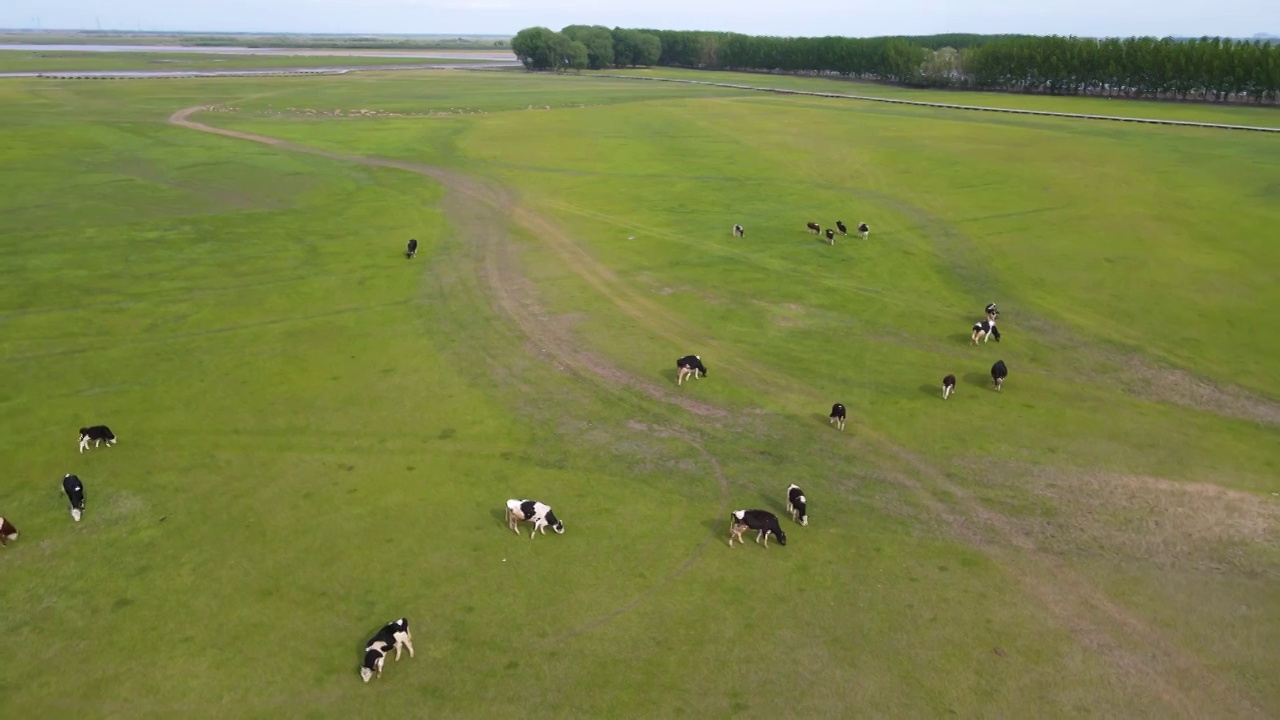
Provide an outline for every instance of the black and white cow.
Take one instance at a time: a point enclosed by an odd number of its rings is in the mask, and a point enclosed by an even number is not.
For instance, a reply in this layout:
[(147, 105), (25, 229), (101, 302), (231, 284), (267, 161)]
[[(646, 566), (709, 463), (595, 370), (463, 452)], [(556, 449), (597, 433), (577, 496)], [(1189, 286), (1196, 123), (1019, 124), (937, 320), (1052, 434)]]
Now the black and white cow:
[(780, 525), (777, 516), (770, 512), (762, 510), (746, 509), (732, 512), (729, 542), (731, 548), (735, 539), (740, 543), (744, 543), (741, 536), (748, 530), (757, 530), (756, 542), (760, 543), (762, 538), (767, 549), (769, 533), (776, 536), (780, 545), (786, 546), (786, 536)]
[(12, 541), (18, 539), (19, 533), (16, 527), (6, 518), (0, 516), (0, 546), (6, 545), (8, 541)]
[(994, 302), (987, 305), (985, 310), (988, 320), (994, 322), (998, 319), (999, 311), (995, 303)]
[(847, 229), (843, 222), (838, 220), (836, 223), (836, 227), (841, 235), (847, 235)]
[(103, 425), (84, 427), (80, 428), (79, 445), (79, 451), (82, 452), (88, 448), (90, 442), (93, 442), (94, 447), (98, 447), (102, 442), (106, 442), (108, 447), (117, 442), (117, 438), (107, 426)]
[(691, 376), (695, 379), (707, 376), (708, 372), (705, 366), (697, 355), (690, 355), (678, 359), (676, 364), (678, 385), (681, 385), (685, 378)]
[(829, 424), (836, 424), (839, 430), (843, 430), (847, 414), (846, 407), (840, 403), (835, 403), (832, 407), (829, 417)]
[(83, 484), (77, 476), (70, 474), (65, 474), (63, 481), (63, 489), (70, 502), (70, 512), (74, 521), (78, 522), (81, 520), (85, 507), (85, 493)]
[(564, 534), (564, 525), (555, 515), (550, 507), (543, 503), (532, 500), (509, 499), (506, 504), (509, 529), (519, 535), (518, 522), (527, 521), (534, 523), (534, 528), (531, 532), (531, 540), (539, 532), (545, 535), (545, 529), (549, 526), (558, 534)]
[(974, 324), (972, 327), (972, 332), (971, 336), (972, 344), (977, 345), (979, 341), (986, 342), (993, 336), (1000, 343), (1001, 336), (994, 320), (986, 320)]
[(956, 378), (954, 374), (949, 374), (943, 378), (942, 385), (942, 391), (944, 400), (948, 398), (950, 394), (954, 394), (956, 383)]
[(739, 224), (735, 224), (733, 227), (733, 236), (741, 238), (746, 236), (745, 235), (744, 227)]
[(834, 245), (834, 238), (835, 232), (829, 228), (825, 230), (825, 235), (829, 243), (830, 244)]
[(406, 258), (411, 259), (416, 256), (416, 252), (418, 248), (418, 241), (415, 239), (411, 239), (408, 243), (406, 249)]
[(858, 227), (858, 231), (861, 238), (866, 239), (869, 235), (869, 226), (865, 223), (861, 223)]
[(998, 360), (991, 368), (991, 374), (995, 390), (1000, 391), (1003, 383), (1007, 376), (1008, 372), (1007, 367), (1002, 360)]
[(408, 649), (411, 659), (414, 655), (409, 624), (406, 618), (401, 618), (385, 625), (366, 645), (365, 657), (360, 672), (362, 679), (366, 684), (375, 675), (380, 678), (386, 655), (393, 649), (395, 650), (395, 659), (398, 663), (402, 647)]
[(808, 526), (807, 503), (806, 498), (801, 488), (794, 484), (790, 484), (787, 490), (787, 509), (793, 520), (797, 522), (802, 526)]
[(809, 232), (816, 234), (820, 233), (821, 229), (819, 224), (815, 222), (808, 222), (806, 226)]

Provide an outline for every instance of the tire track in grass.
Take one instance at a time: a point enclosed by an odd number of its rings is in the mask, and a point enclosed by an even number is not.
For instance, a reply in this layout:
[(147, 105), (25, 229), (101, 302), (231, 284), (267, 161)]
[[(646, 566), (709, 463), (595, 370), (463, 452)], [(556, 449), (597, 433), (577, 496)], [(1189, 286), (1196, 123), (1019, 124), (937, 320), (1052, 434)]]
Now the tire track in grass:
[[(1107, 598), (1105, 594), (1059, 560), (1037, 550), (1034, 541), (1017, 530), (1010, 521), (984, 505), (929, 462), (853, 417), (854, 426), (869, 442), (848, 435), (846, 443), (905, 468), (893, 474), (961, 539), (979, 549), (1017, 580), (1027, 594), (1038, 599), (1083, 648), (1099, 653), (1118, 673), (1119, 679), (1180, 715), (1199, 716), (1209, 709), (1225, 711), (1235, 717), (1264, 717), (1268, 715), (1247, 696), (1204, 667), (1199, 660)], [(572, 270), (619, 309), (654, 334), (678, 343), (701, 334), (678, 317), (625, 285), (551, 222), (516, 203), (512, 194), (454, 172), (410, 162), (321, 151), (269, 137), (207, 126), (188, 119), (205, 105), (174, 112), (169, 122), (183, 127), (333, 159), (418, 173), (440, 181), (464, 206), (452, 205), (455, 212), (470, 206), (461, 227), (475, 227), (477, 208), (485, 218), (484, 205), (502, 211), (548, 246)], [(653, 399), (678, 406), (696, 415), (722, 417), (729, 413), (704, 403), (696, 403), (635, 377), (587, 351), (574, 350), (575, 343), (537, 319), (541, 311), (530, 293), (516, 293), (524, 278), (515, 277), (495, 245), (500, 244), (501, 232), (486, 231), (485, 273), (494, 292), (494, 300), (528, 338), (566, 370), (579, 373), (588, 368), (608, 390), (618, 385), (640, 389)], [(754, 378), (756, 388), (772, 394), (805, 392), (798, 383), (745, 360), (732, 359), (726, 365)], [(644, 598), (666, 586), (687, 569), (709, 541), (707, 537), (686, 560), (651, 589), (614, 610), (579, 627), (575, 634), (585, 633), (636, 607)], [(940, 492), (954, 497), (963, 514), (938, 498)], [(729, 485), (716, 468), (724, 504)], [(982, 528), (1004, 542), (1002, 546), (982, 535)], [(915, 478), (917, 474), (930, 480), (928, 486)]]

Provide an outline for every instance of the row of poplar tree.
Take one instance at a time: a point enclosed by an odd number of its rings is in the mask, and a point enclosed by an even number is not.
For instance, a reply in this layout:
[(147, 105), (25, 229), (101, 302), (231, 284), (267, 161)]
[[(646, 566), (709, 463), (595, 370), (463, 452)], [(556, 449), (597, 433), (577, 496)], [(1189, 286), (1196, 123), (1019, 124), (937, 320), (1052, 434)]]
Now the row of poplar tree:
[(1280, 102), (1280, 44), (1219, 38), (1184, 39), (1143, 37), (1102, 39), (1058, 36), (955, 35), (865, 38), (778, 38), (718, 32), (628, 29), (578, 25), (566, 27), (558, 33), (545, 28), (525, 28), (512, 40), (512, 49), (529, 70), (555, 70), (657, 65), (711, 69), (831, 75), (917, 86), (1077, 95), (1266, 103)]

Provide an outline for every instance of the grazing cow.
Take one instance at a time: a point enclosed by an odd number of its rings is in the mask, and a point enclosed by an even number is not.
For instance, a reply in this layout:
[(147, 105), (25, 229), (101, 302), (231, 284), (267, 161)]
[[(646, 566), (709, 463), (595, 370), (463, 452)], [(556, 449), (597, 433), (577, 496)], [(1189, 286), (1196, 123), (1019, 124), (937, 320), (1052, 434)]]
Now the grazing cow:
[(418, 246), (418, 241), (415, 239), (411, 239), (408, 243), (406, 249), (406, 258), (411, 259), (415, 257)]
[(697, 355), (691, 355), (677, 359), (677, 375), (678, 385), (681, 385), (685, 378), (691, 376), (695, 379), (701, 376), (706, 376), (708, 372), (705, 366)]
[(1007, 367), (1002, 360), (998, 360), (991, 368), (991, 375), (993, 380), (993, 384), (996, 391), (1000, 391), (1003, 383), (1008, 374)]
[(10, 541), (18, 539), (19, 533), (16, 527), (6, 518), (0, 517), (0, 546), (4, 546)]
[(814, 222), (807, 222), (807, 228), (809, 232), (816, 234), (820, 233), (821, 229), (818, 223)]
[(85, 509), (85, 496), (84, 487), (81, 481), (77, 476), (70, 474), (65, 474), (63, 481), (63, 488), (70, 502), (70, 512), (74, 521), (79, 522)]
[(995, 303), (994, 302), (987, 305), (985, 310), (988, 320), (994, 322), (998, 319), (999, 311)]
[(409, 624), (406, 618), (401, 618), (384, 626), (366, 645), (365, 659), (361, 669), (361, 677), (366, 684), (375, 674), (380, 677), (386, 655), (394, 648), (396, 662), (401, 654), (402, 647), (408, 649), (411, 659), (414, 655)]
[(745, 235), (744, 227), (739, 224), (735, 224), (733, 227), (733, 236), (741, 238), (746, 236)]
[(829, 243), (830, 244), (834, 245), (834, 231), (829, 228), (825, 230), (825, 235)]
[(976, 323), (972, 326), (972, 332), (971, 336), (972, 344), (976, 345), (979, 341), (986, 342), (993, 336), (1000, 343), (1001, 336), (994, 320), (987, 320)]
[(79, 447), (79, 451), (82, 452), (88, 448), (90, 442), (93, 442), (96, 449), (102, 442), (106, 442), (108, 447), (117, 442), (116, 437), (108, 427), (104, 425), (85, 427), (80, 428)]
[(790, 484), (787, 490), (787, 509), (793, 520), (803, 526), (807, 526), (808, 522), (806, 498), (801, 488), (794, 484)]
[(786, 546), (786, 536), (780, 525), (777, 516), (770, 512), (762, 510), (739, 510), (731, 513), (731, 522), (729, 542), (731, 548), (735, 539), (740, 543), (744, 543), (741, 536), (749, 529), (757, 531), (757, 544), (763, 539), (767, 549), (769, 534), (773, 534), (782, 546)]
[(829, 424), (835, 423), (839, 430), (843, 430), (846, 418), (846, 407), (840, 403), (835, 403), (832, 407), (829, 417)]
[(508, 525), (519, 536), (518, 522), (527, 521), (533, 522), (534, 528), (530, 537), (534, 538), (539, 531), (545, 535), (545, 529), (549, 526), (558, 534), (564, 534), (564, 525), (555, 515), (550, 507), (543, 503), (531, 500), (523, 500), (511, 499), (506, 502)]
[(865, 223), (861, 223), (858, 227), (858, 231), (861, 238), (866, 239), (869, 235), (869, 226)]
[(842, 221), (837, 221), (836, 226), (841, 235), (847, 235), (847, 229), (845, 225), (844, 225)]
[(943, 378), (942, 385), (943, 399), (948, 399), (949, 395), (954, 393), (956, 384), (956, 378), (954, 374), (949, 374)]

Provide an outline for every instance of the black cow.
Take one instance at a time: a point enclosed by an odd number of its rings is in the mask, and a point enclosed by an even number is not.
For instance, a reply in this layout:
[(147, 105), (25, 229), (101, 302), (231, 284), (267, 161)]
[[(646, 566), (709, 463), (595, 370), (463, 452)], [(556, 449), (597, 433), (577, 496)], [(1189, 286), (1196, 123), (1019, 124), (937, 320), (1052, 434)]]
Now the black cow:
[(988, 320), (994, 322), (998, 319), (999, 311), (995, 303), (994, 302), (987, 305), (985, 310)]
[(993, 336), (1000, 343), (1001, 336), (994, 320), (987, 320), (976, 323), (972, 326), (972, 331), (971, 338), (972, 344), (976, 345), (980, 340), (985, 342)]
[(841, 235), (847, 235), (847, 229), (845, 225), (844, 225), (842, 221), (837, 221), (836, 226)]
[(846, 407), (840, 403), (836, 403), (832, 407), (829, 417), (829, 424), (833, 423), (836, 424), (839, 430), (843, 430), (846, 418)]
[(825, 232), (825, 235), (830, 244), (834, 245), (834, 234), (835, 234), (833, 230), (828, 228)]
[(866, 239), (869, 235), (869, 226), (865, 223), (861, 223), (858, 227), (858, 231), (861, 238)]
[(995, 390), (1000, 391), (1003, 383), (1007, 376), (1008, 372), (1007, 367), (1002, 360), (998, 360), (991, 368), (991, 374)]
[(800, 525), (807, 526), (808, 522), (807, 509), (807, 500), (801, 488), (794, 484), (790, 484), (787, 490), (787, 509), (793, 520), (799, 522)]
[(733, 227), (733, 237), (745, 237), (745, 232), (743, 227), (739, 224), (735, 224)]
[(943, 378), (942, 387), (943, 396), (944, 400), (948, 398), (950, 394), (954, 393), (956, 384), (956, 378), (954, 374), (949, 374)]
[(749, 529), (757, 531), (757, 544), (763, 539), (767, 549), (769, 533), (775, 535), (782, 546), (786, 546), (786, 536), (781, 527), (777, 516), (770, 512), (762, 510), (739, 510), (731, 513), (731, 522), (729, 542), (731, 548), (735, 539), (740, 543), (744, 543), (741, 536)]
[(116, 437), (108, 427), (104, 425), (85, 427), (80, 428), (79, 447), (79, 451), (82, 452), (87, 449), (91, 440), (94, 444), (94, 447), (98, 447), (102, 442), (106, 442), (108, 447), (117, 442)]
[(700, 359), (700, 356), (695, 355), (691, 355), (677, 359), (677, 373), (678, 385), (681, 385), (685, 378), (691, 376), (695, 379), (708, 374), (707, 369)]
[(540, 530), (545, 536), (545, 528), (549, 526), (558, 534), (564, 534), (564, 525), (555, 515), (549, 506), (538, 501), (530, 500), (509, 499), (506, 504), (507, 510), (508, 525), (516, 534), (520, 534), (518, 523), (522, 521), (529, 521), (534, 524), (534, 528), (531, 532), (531, 540)]
[(6, 545), (8, 541), (15, 540), (19, 537), (19, 533), (16, 527), (6, 518), (0, 517), (0, 546)]
[(418, 246), (418, 241), (415, 239), (411, 239), (408, 243), (406, 249), (406, 258), (411, 259), (415, 257)]
[(806, 226), (809, 232), (816, 234), (820, 233), (821, 229), (819, 224), (815, 222), (808, 222)]
[(65, 474), (63, 481), (63, 488), (70, 502), (70, 511), (74, 521), (79, 522), (85, 509), (85, 495), (83, 483), (77, 476), (70, 474)]
[(409, 625), (407, 618), (401, 618), (384, 626), (366, 645), (366, 650), (360, 673), (363, 680), (366, 684), (375, 674), (380, 678), (386, 655), (394, 648), (395, 658), (398, 662), (402, 647), (409, 649), (411, 659), (414, 655)]

